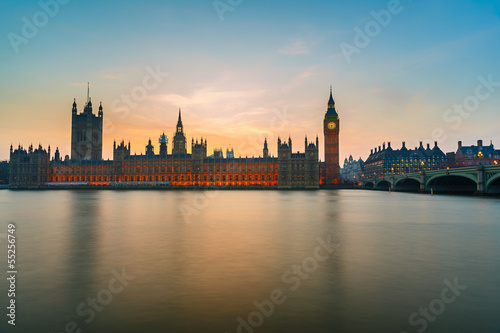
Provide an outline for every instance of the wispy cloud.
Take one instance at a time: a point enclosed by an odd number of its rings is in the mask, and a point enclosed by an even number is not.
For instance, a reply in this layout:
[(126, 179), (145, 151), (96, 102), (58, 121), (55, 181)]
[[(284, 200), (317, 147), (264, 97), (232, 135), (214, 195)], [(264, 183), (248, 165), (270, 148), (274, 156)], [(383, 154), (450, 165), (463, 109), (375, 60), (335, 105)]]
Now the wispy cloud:
[(123, 66), (114, 67), (103, 69), (98, 72), (98, 78), (106, 80), (123, 80), (128, 78), (130, 79), (134, 77), (139, 74), (139, 72), (142, 68), (138, 66), (137, 67)]
[(373, 87), (366, 90), (367, 93), (371, 93), (375, 94), (384, 92), (384, 88), (380, 87)]
[(308, 43), (301, 39), (296, 39), (291, 42), (291, 43), (280, 50), (280, 53), (288, 55), (303, 55), (310, 54), (310, 51), (311, 43)]
[(293, 78), (288, 84), (283, 87), (282, 91), (285, 92), (289, 92), (289, 91), (299, 87), (302, 85), (310, 78), (315, 74), (318, 67), (319, 66), (310, 66)]
[(125, 77), (125, 74), (114, 75), (112, 74), (104, 74), (100, 76), (104, 79), (113, 80), (119, 80)]
[(243, 103), (261, 96), (265, 93), (265, 90), (219, 90), (212, 88), (203, 88), (186, 95), (174, 94), (153, 95), (149, 98), (152, 100), (165, 102), (174, 106), (185, 107), (199, 106), (202, 105), (206, 107), (215, 106), (221, 107), (226, 105), (229, 103), (233, 103), (239, 101)]

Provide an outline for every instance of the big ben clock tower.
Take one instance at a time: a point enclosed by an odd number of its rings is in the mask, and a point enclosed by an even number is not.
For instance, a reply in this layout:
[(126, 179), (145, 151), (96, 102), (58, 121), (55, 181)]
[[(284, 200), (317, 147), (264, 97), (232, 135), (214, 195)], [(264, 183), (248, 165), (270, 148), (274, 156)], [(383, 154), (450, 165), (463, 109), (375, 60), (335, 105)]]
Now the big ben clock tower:
[(339, 118), (335, 108), (335, 104), (332, 93), (332, 88), (331, 88), (327, 111), (324, 118), (324, 131), (325, 153), (325, 185), (329, 185), (338, 184), (340, 181), (339, 149)]

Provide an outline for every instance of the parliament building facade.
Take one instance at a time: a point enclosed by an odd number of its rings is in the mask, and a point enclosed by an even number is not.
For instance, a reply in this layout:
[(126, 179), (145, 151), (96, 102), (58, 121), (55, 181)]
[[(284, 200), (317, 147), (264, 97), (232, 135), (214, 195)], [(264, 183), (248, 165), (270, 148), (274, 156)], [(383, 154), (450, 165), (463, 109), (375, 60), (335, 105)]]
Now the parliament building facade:
[(31, 145), (26, 151), (20, 144), (15, 151), (11, 145), (9, 179), (11, 188), (40, 188), (70, 186), (169, 187), (275, 188), (284, 189), (315, 189), (323, 185), (335, 185), (340, 181), (339, 164), (339, 120), (331, 92), (330, 98), (324, 120), (325, 150), (325, 163), (319, 163), (319, 141), (318, 137), (312, 142), (305, 138), (303, 152), (294, 151), (291, 138), (284, 140), (277, 138), (277, 156), (270, 156), (267, 139), (263, 145), (262, 155), (258, 157), (234, 157), (234, 150), (227, 150), (225, 157), (222, 150), (216, 148), (212, 156), (207, 156), (207, 139), (191, 140), (191, 152), (189, 153), (180, 110), (176, 127), (172, 140), (171, 154), (168, 153), (168, 137), (163, 133), (159, 138), (159, 150), (157, 154), (150, 139), (143, 155), (132, 155), (130, 143), (114, 143), (113, 152), (113, 160), (102, 160), (102, 150), (103, 108), (101, 103), (97, 115), (93, 114), (92, 101), (88, 98), (82, 113), (78, 114), (76, 100), (73, 104), (72, 113), (71, 158), (62, 159), (58, 148), (51, 160), (50, 146), (46, 151), (40, 146), (35, 150)]

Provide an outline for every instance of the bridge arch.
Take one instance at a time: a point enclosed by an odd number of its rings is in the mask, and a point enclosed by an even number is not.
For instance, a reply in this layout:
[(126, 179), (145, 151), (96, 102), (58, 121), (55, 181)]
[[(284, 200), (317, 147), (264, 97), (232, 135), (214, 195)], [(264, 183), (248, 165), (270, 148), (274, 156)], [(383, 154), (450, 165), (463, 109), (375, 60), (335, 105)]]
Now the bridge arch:
[(395, 182), (394, 189), (397, 191), (403, 191), (418, 192), (420, 189), (420, 181), (413, 178), (403, 178)]
[(471, 180), (475, 183), (477, 184), (477, 179), (476, 175), (461, 173), (459, 174), (454, 174), (442, 175), (444, 174), (439, 175), (435, 175), (429, 178), (426, 182), (426, 186), (428, 186), (430, 182), (438, 178), (447, 177), (460, 177), (467, 178)]
[(382, 180), (378, 182), (377, 183), (375, 189), (378, 190), (389, 190), (391, 187), (391, 183), (387, 180)]
[(374, 189), (375, 186), (373, 182), (367, 182), (364, 184), (364, 188), (367, 189)]
[(486, 185), (485, 189), (487, 194), (500, 194), (500, 173), (494, 175), (489, 179), (488, 180), (485, 185)]
[(471, 175), (463, 174), (455, 174), (451, 175), (437, 175), (432, 177), (427, 180), (426, 185), (426, 190), (429, 191), (432, 189), (435, 192), (473, 193), (477, 191), (477, 181), (475, 177)]

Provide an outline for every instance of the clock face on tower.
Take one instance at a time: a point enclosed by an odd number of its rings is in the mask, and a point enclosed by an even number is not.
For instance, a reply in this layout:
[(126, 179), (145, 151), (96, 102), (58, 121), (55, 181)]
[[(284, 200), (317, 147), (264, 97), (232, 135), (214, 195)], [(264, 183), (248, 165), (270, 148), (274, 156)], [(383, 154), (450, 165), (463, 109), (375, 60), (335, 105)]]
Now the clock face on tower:
[(328, 128), (328, 129), (332, 130), (336, 128), (336, 123), (332, 121), (327, 124)]

